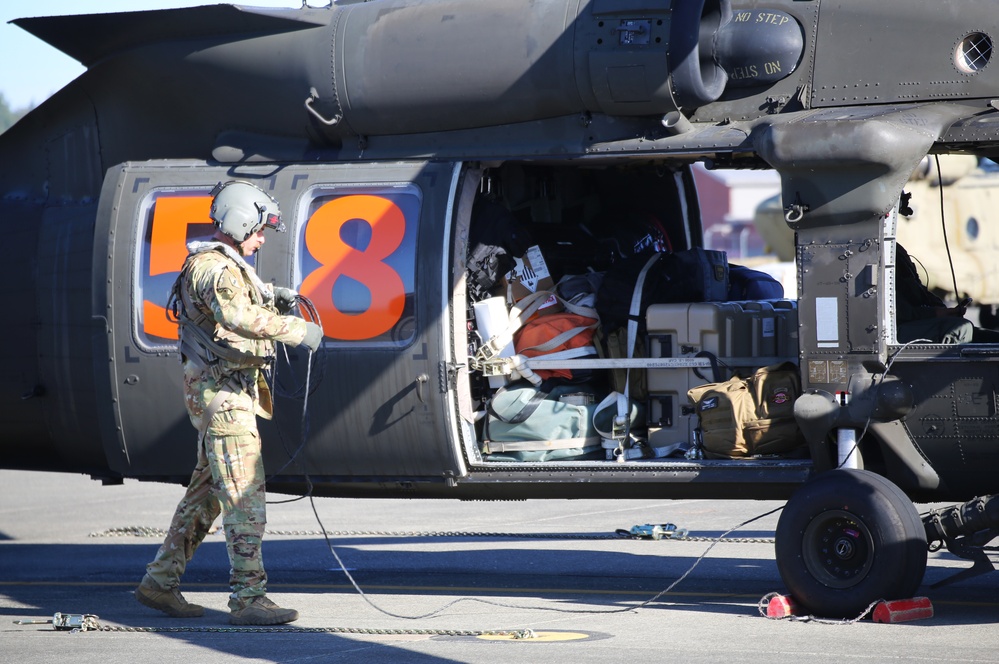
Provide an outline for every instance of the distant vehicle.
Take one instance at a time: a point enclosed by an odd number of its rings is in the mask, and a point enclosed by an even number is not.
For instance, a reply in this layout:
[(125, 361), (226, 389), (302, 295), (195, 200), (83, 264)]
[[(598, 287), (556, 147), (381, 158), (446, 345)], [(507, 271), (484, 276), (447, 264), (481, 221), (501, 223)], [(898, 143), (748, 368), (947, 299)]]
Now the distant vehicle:
[[(999, 346), (897, 343), (892, 310), (896, 226), (927, 225), (909, 249), (937, 274), (932, 196), (916, 196), (913, 221), (895, 216), (902, 189), (928, 154), (997, 155), (999, 70), (991, 61), (999, 20), (993, 3), (963, 0), (940, 3), (790, 0), (692, 0), (672, 3), (631, 0), (344, 0), (327, 7), (278, 10), (223, 5), (163, 11), (21, 19), (15, 23), (88, 66), (87, 71), (0, 136), (0, 218), (5, 236), (1, 466), (88, 473), (107, 482), (188, 480), (195, 438), (183, 408), (175, 326), (165, 317), (167, 292), (186, 255), (185, 242), (210, 235), (209, 192), (218, 181), (252, 180), (280, 201), (290, 232), (270, 239), (255, 260), (261, 278), (292, 285), (313, 302), (327, 333), (311, 394), (306, 444), (291, 394), (306, 376), (304, 354), (278, 358), (279, 420), (262, 427), (272, 490), (333, 496), (479, 498), (789, 499), (777, 528), (776, 560), (789, 591), (807, 611), (853, 616), (875, 599), (912, 596), (924, 576), (928, 540), (989, 568), (984, 547), (999, 529)], [(525, 359), (505, 349), (474, 312), (495, 295), (506, 318), (506, 297), (468, 279), (477, 200), (489, 201), (505, 214), (525, 225), (551, 263), (552, 280), (591, 265), (636, 217), (659, 230), (643, 247), (688, 251), (704, 244), (690, 166), (702, 160), (718, 168), (773, 168), (781, 175), (783, 220), (795, 230), (799, 299), (661, 304), (624, 317), (650, 331), (617, 358)], [(770, 406), (791, 406), (803, 453), (706, 460), (698, 455), (699, 425), (688, 388), (788, 359), (802, 396), (788, 386), (764, 395)], [(521, 432), (501, 438), (487, 427), (518, 362), (523, 376), (545, 369), (594, 370), (592, 395), (571, 384), (560, 411), (609, 395), (613, 370), (646, 371), (646, 397), (636, 390), (597, 434), (576, 442), (580, 455)], [(969, 246), (994, 243), (993, 220), (951, 213), (961, 288), (987, 302), (993, 292), (971, 280), (980, 255)], [(516, 258), (522, 285), (544, 283), (533, 248)], [(912, 500), (955, 500), (954, 507), (920, 517)], [(988, 180), (970, 172), (950, 186)], [(693, 453), (666, 457), (677, 444)], [(928, 178), (908, 186), (933, 189)]]

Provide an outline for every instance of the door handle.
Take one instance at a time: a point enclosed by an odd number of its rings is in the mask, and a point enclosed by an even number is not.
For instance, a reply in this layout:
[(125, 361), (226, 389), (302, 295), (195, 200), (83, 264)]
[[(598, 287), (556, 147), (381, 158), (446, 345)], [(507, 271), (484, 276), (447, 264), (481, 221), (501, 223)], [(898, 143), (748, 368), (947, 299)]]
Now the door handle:
[(417, 394), (420, 401), (425, 404), (426, 402), (424, 394), (424, 385), (429, 381), (429, 377), (425, 372), (416, 377), (417, 389)]

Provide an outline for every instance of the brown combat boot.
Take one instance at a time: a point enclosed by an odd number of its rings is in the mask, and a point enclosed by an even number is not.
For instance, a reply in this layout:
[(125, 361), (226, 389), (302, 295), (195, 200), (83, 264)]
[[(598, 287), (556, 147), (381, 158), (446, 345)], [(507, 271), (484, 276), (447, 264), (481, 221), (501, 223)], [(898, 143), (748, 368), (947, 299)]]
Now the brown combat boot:
[(143, 605), (166, 613), (169, 617), (181, 618), (200, 617), (204, 615), (204, 608), (199, 605), (188, 603), (177, 587), (167, 589), (163, 588), (147, 576), (142, 581), (134, 593), (136, 599)]
[(264, 596), (260, 596), (248, 601), (242, 608), (232, 610), (230, 616), (230, 623), (234, 625), (275, 625), (287, 623), (297, 620), (299, 616), (298, 611), (291, 609), (283, 609)]

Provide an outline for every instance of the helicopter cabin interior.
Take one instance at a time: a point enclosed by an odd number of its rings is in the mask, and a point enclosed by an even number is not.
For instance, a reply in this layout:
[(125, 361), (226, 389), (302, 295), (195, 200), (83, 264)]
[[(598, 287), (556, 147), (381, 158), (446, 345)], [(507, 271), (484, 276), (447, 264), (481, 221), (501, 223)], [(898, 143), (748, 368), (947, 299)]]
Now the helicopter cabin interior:
[[(779, 283), (767, 274), (729, 263), (724, 252), (704, 250), (697, 192), (689, 165), (671, 166), (649, 161), (588, 168), (510, 162), (483, 170), (471, 215), (464, 261), (467, 342), (455, 364), (469, 367), (467, 381), (459, 381), (457, 407), (465, 427), (465, 455), (471, 467), (572, 466), (600, 464), (701, 464), (715, 461), (808, 463), (807, 447), (793, 422), (793, 399), (799, 393), (797, 301), (785, 298)], [(723, 430), (739, 424), (714, 421), (705, 441), (700, 420), (717, 415), (697, 408), (713, 402), (702, 386), (754, 391), (754, 381), (777, 396), (757, 394), (760, 432)], [(731, 420), (730, 406), (723, 404), (718, 413)]]

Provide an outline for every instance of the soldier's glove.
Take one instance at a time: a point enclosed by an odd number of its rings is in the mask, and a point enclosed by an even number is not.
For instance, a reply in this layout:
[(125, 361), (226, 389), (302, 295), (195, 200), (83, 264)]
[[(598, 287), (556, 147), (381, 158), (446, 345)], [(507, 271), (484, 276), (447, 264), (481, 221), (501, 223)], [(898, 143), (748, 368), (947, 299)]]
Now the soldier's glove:
[(306, 333), (300, 345), (307, 348), (311, 352), (315, 352), (319, 347), (323, 338), (323, 332), (320, 326), (310, 321), (305, 321)]
[(274, 287), (274, 304), (280, 314), (285, 315), (290, 314), (294, 309), (297, 304), (297, 299), (298, 293), (292, 289), (281, 287)]

